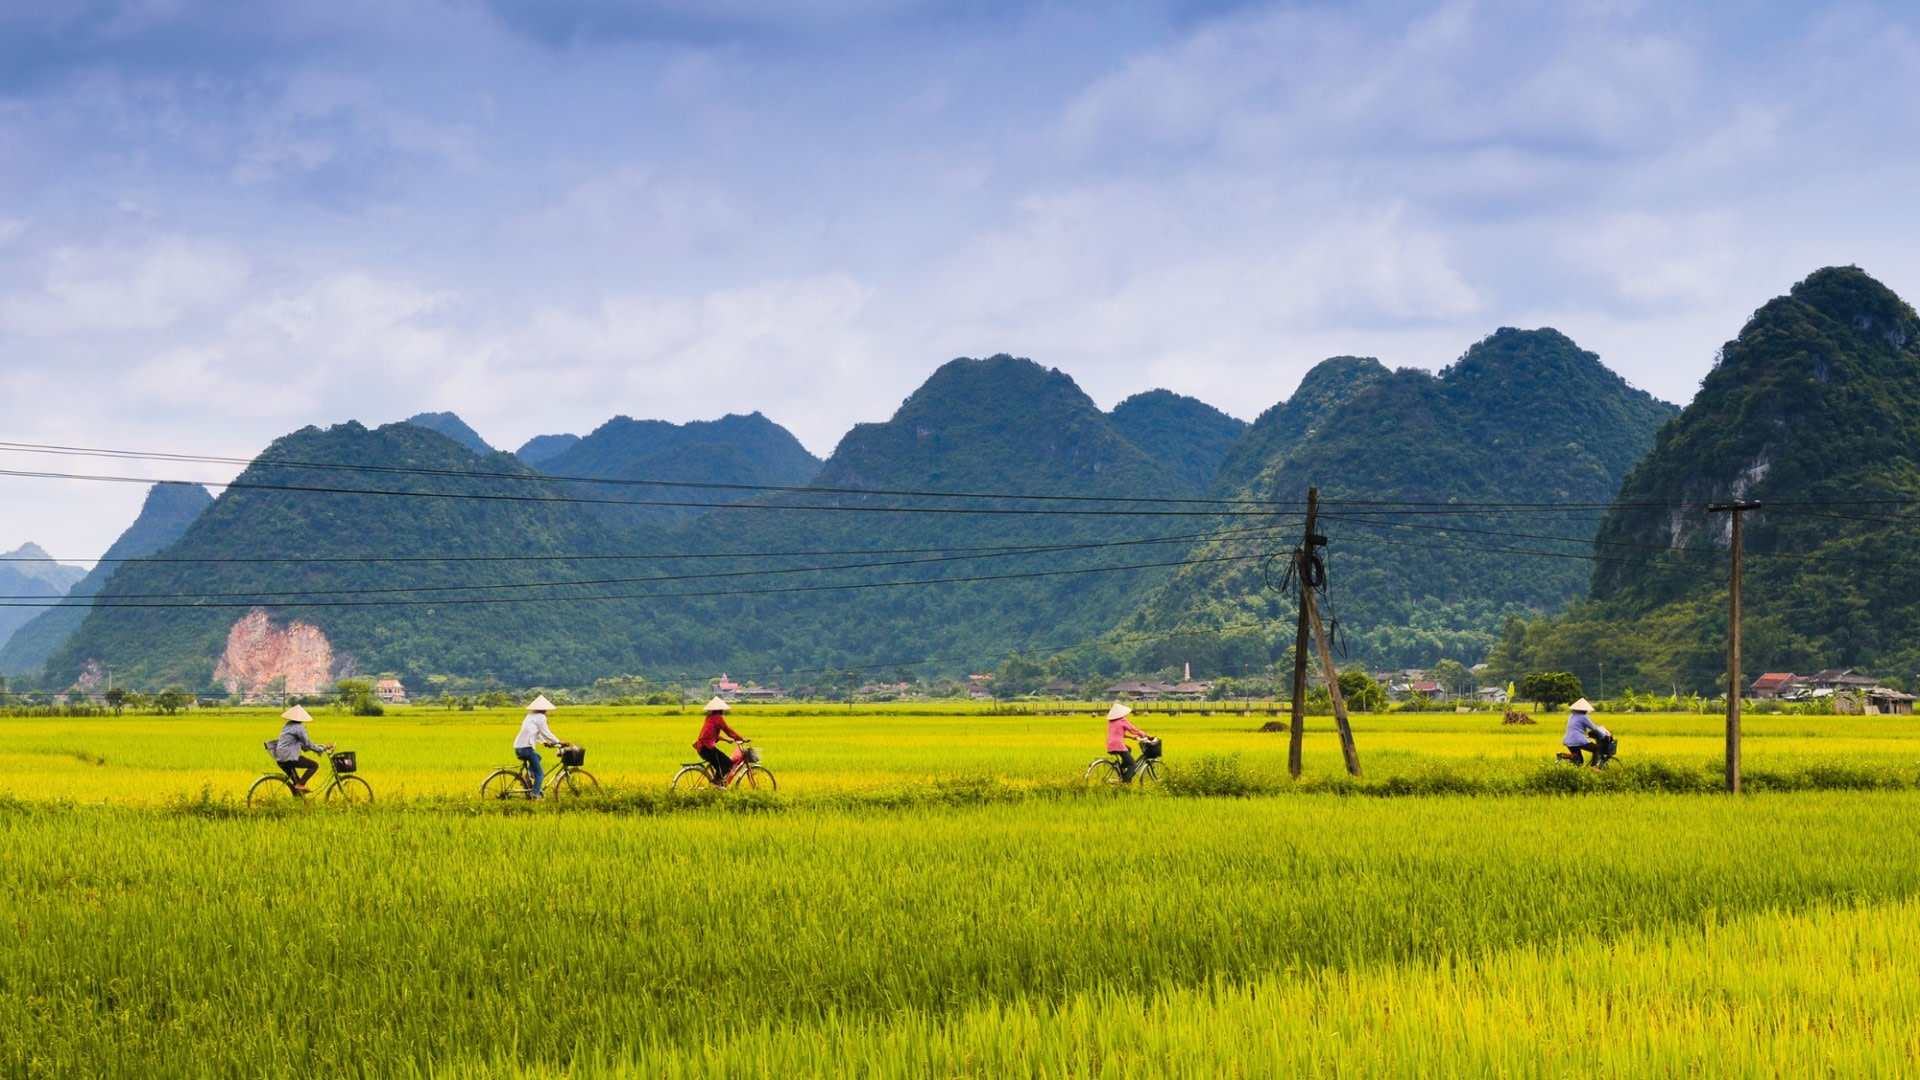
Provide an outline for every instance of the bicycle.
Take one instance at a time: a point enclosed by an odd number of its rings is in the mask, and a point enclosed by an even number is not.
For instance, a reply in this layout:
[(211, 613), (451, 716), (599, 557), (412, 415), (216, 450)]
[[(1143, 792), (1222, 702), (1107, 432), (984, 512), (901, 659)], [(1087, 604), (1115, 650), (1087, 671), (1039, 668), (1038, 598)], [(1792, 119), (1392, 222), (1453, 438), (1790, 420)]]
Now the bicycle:
[[(369, 804), (374, 800), (369, 784), (357, 774), (357, 759), (354, 751), (330, 751), (324, 756), (326, 781), (320, 788), (321, 798), (332, 805), (337, 798), (340, 804), (349, 806)], [(305, 798), (307, 794), (296, 790), (292, 779), (281, 771), (259, 776), (249, 788), (246, 803), (249, 808), (285, 803)]]
[(772, 773), (761, 764), (759, 751), (747, 745), (750, 740), (736, 740), (736, 751), (733, 757), (734, 764), (724, 784), (720, 783), (711, 765), (706, 760), (683, 764), (671, 781), (671, 789), (678, 794), (702, 789), (702, 784), (709, 788), (722, 787), (729, 790), (742, 786), (756, 790), (777, 791), (777, 782)]
[[(598, 779), (584, 769), (585, 748), (578, 744), (562, 744), (559, 748), (560, 766), (545, 775), (545, 791), (562, 796), (582, 796), (598, 794), (599, 789)], [(496, 769), (485, 778), (480, 786), (481, 799), (533, 798), (533, 783), (530, 768), (523, 762), (517, 760), (513, 765)]]
[[(1618, 740), (1616, 736), (1608, 735), (1596, 735), (1591, 742), (1582, 748), (1590, 753), (1591, 759), (1585, 766), (1597, 770), (1604, 769), (1617, 758)], [(1572, 765), (1583, 764), (1573, 749), (1564, 749), (1555, 755), (1556, 762)]]
[(1159, 739), (1139, 739), (1139, 757), (1134, 766), (1131, 776), (1123, 776), (1122, 771), (1122, 759), (1117, 752), (1095, 759), (1086, 770), (1085, 779), (1089, 784), (1121, 784), (1138, 780), (1143, 784), (1156, 783), (1160, 780), (1159, 765), (1162, 754), (1162, 745)]

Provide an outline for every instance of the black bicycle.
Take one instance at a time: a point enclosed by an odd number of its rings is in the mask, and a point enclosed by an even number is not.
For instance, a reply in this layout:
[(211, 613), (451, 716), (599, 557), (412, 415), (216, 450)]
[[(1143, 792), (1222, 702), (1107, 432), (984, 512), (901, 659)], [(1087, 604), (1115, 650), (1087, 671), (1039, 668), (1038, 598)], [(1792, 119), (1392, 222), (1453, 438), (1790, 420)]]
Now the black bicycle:
[(1139, 739), (1138, 744), (1139, 754), (1130, 776), (1123, 772), (1123, 760), (1119, 753), (1111, 753), (1092, 762), (1085, 773), (1087, 782), (1095, 784), (1122, 784), (1137, 780), (1143, 784), (1157, 783), (1160, 779), (1159, 766), (1162, 756), (1162, 742), (1157, 739)]
[[(1612, 735), (1597, 735), (1590, 744), (1583, 748), (1589, 753), (1591, 759), (1583, 763), (1595, 769), (1603, 769), (1617, 758), (1618, 738)], [(1556, 761), (1571, 765), (1579, 765), (1583, 764), (1579, 751), (1569, 747), (1556, 755)]]
[[(592, 795), (600, 791), (597, 779), (584, 769), (585, 748), (577, 744), (563, 744), (559, 749), (560, 766), (545, 775), (545, 790), (561, 797)], [(534, 798), (534, 790), (531, 772), (527, 764), (516, 759), (516, 764), (494, 770), (484, 780), (479, 788), (482, 799)]]
[[(317, 791), (327, 804), (356, 805), (370, 804), (374, 798), (369, 784), (357, 774), (357, 757), (354, 751), (334, 751), (325, 755), (325, 782)], [(306, 794), (296, 788), (292, 779), (283, 770), (259, 776), (248, 790), (247, 804), (250, 808), (286, 803), (305, 798)]]

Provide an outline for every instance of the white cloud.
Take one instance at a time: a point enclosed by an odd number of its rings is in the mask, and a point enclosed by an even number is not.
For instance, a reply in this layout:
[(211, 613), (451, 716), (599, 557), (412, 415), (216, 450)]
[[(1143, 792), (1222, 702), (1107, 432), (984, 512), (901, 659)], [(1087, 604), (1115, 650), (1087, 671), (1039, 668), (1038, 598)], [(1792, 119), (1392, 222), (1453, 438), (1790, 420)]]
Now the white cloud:
[(226, 244), (169, 236), (133, 247), (59, 247), (48, 256), (45, 274), (39, 286), (0, 295), (0, 330), (24, 337), (51, 337), (164, 330), (187, 318), (203, 313), (233, 297), (249, 278), (250, 259)]

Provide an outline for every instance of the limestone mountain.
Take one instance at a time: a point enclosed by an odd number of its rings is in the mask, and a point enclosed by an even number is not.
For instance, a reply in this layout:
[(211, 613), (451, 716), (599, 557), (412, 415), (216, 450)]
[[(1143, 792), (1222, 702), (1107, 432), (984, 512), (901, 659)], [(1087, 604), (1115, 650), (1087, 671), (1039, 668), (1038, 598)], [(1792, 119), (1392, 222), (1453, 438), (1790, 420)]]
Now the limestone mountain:
[(1157, 388), (1122, 400), (1109, 415), (1124, 436), (1172, 472), (1184, 485), (1187, 494), (1205, 495), (1224, 457), (1248, 427), (1246, 423), (1196, 399)]
[[(807, 491), (763, 500), (760, 508), (717, 510), (698, 527), (739, 550), (874, 553), (803, 560), (853, 568), (784, 578), (794, 588), (853, 587), (717, 599), (710, 616), (734, 627), (737, 655), (749, 666), (802, 672), (939, 658), (949, 667), (995, 663), (1010, 651), (1095, 639), (1171, 572), (1161, 564), (1177, 561), (1203, 524), (1145, 502), (1182, 489), (1182, 480), (1129, 439), (1068, 375), (1029, 360), (1003, 355), (943, 364), (884, 422), (858, 424), (843, 438)], [(1018, 496), (1065, 497), (1064, 503)], [(900, 580), (943, 583), (895, 586)]]
[[(17, 549), (0, 556), (0, 594), (11, 603), (43, 597), (61, 598), (87, 573), (84, 568), (54, 562), (47, 552), (30, 541)], [(49, 609), (36, 606), (0, 606), (0, 648), (21, 626)], [(7, 669), (0, 667), (0, 674)]]
[[(1282, 504), (1295, 514), (1310, 485), (1321, 490), (1335, 613), (1358, 659), (1390, 665), (1479, 659), (1492, 644), (1504, 613), (1561, 610), (1584, 592), (1586, 565), (1578, 560), (1621, 480), (1676, 409), (1631, 386), (1558, 331), (1501, 329), (1437, 375), (1409, 368), (1389, 373), (1371, 361), (1343, 357), (1320, 366), (1291, 401), (1261, 417), (1243, 440), (1263, 439), (1268, 459), (1237, 451), (1223, 468), (1216, 494)], [(1290, 550), (1295, 538), (1221, 545), (1218, 554), (1245, 551), (1246, 561), (1201, 563), (1182, 572), (1130, 624), (1144, 630), (1269, 619), (1267, 655), (1290, 643), (1290, 606), (1268, 587), (1261, 553)], [(1258, 646), (1249, 639), (1234, 648), (1226, 667), (1258, 661)], [(1559, 539), (1515, 540), (1500, 533)], [(1447, 504), (1478, 504), (1451, 514)]]
[(1375, 359), (1345, 356), (1326, 359), (1310, 370), (1290, 398), (1264, 411), (1230, 448), (1217, 469), (1213, 486), (1216, 491), (1232, 494), (1243, 493), (1256, 485), (1260, 473), (1279, 468), (1328, 415), (1390, 372)]
[[(647, 574), (646, 562), (610, 558), (605, 532), (553, 482), (502, 454), (482, 459), (450, 438), (408, 422), (372, 429), (348, 422), (325, 430), (309, 427), (277, 440), (167, 548), (168, 561), (129, 561), (106, 581), (81, 627), (46, 660), (47, 682), (63, 686), (107, 665), (126, 685), (152, 688), (175, 682), (196, 691), (214, 684), (221, 669), (261, 671), (243, 652), (249, 640), (309, 642), (300, 668), (324, 650), (332, 674), (395, 669), (416, 680), (441, 671), (492, 677), (509, 684), (590, 677), (632, 666), (621, 648), (617, 602), (600, 599), (611, 587), (558, 584)], [(625, 551), (652, 551), (646, 536), (628, 535)], [(267, 614), (259, 634), (243, 625), (256, 609)], [(290, 467), (286, 462), (321, 463), (328, 468)]]
[(164, 482), (152, 486), (136, 519), (107, 550), (98, 564), (67, 591), (61, 604), (38, 613), (0, 644), (0, 675), (40, 671), (48, 655), (78, 629), (86, 614), (86, 600), (99, 592), (115, 571), (126, 561), (152, 555), (172, 544), (213, 500), (205, 489), (197, 484)]
[[(664, 481), (685, 484), (791, 486), (807, 483), (822, 465), (789, 431), (756, 412), (745, 416), (731, 414), (716, 420), (683, 423), (615, 417), (575, 444), (540, 461), (539, 469), (550, 476), (607, 481)], [(598, 507), (615, 527), (684, 525), (706, 512), (706, 504), (743, 502), (755, 497), (757, 493), (720, 487), (686, 487), (588, 483), (571, 487), (582, 496), (603, 500), (630, 499), (633, 505)]]
[(537, 467), (546, 461), (578, 444), (581, 440), (580, 436), (564, 433), (534, 436), (513, 453), (525, 464)]
[(496, 452), (491, 446), (457, 415), (451, 412), (424, 412), (409, 418), (405, 422), (437, 432), (450, 438), (471, 451), (484, 457)]
[(1625, 479), (1619, 502), (1599, 526), (1591, 605), (1514, 637), (1507, 659), (1518, 664), (1553, 662), (1582, 675), (1606, 662), (1609, 685), (1710, 690), (1724, 681), (1727, 515), (1707, 512), (1707, 503), (1735, 499), (1759, 500), (1764, 510), (1745, 516), (1744, 649), (1749, 674), (1855, 666), (1893, 680), (1911, 679), (1920, 666), (1920, 517), (1920, 320), (1910, 305), (1856, 267), (1820, 269), (1760, 308), (1718, 357), (1696, 396)]

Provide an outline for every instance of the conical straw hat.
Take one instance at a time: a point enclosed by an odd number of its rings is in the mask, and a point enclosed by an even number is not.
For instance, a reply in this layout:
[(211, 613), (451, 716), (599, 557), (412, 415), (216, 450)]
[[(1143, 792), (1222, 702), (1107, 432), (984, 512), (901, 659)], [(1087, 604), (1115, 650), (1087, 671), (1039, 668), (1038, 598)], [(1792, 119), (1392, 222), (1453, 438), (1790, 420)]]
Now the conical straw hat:
[(722, 712), (730, 710), (730, 704), (720, 697), (715, 696), (706, 704), (706, 712)]
[(1132, 710), (1126, 705), (1116, 702), (1110, 709), (1106, 719), (1110, 721), (1121, 719), (1130, 715)]
[(550, 712), (555, 708), (554, 704), (543, 694), (537, 696), (527, 707), (530, 712)]
[(288, 721), (307, 723), (313, 719), (310, 715), (301, 705), (295, 705), (281, 714), (281, 718)]
[(1570, 705), (1570, 711), (1577, 712), (1588, 713), (1592, 711), (1593, 707), (1591, 702), (1587, 699), (1583, 697)]

